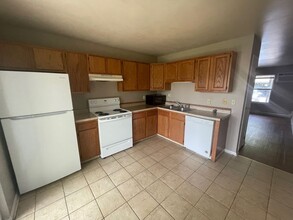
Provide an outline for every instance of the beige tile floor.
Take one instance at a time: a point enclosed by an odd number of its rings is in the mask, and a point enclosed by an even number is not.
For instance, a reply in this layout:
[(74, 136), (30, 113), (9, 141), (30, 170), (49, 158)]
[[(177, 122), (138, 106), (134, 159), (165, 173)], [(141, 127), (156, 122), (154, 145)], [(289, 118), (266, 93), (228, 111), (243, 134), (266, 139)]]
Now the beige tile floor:
[(86, 220), (97, 219), (119, 219), (123, 220), (142, 219), (152, 220), (167, 219), (216, 219), (227, 219), (231, 220), (252, 219), (260, 220), (265, 219), (293, 219), (293, 174), (288, 173), (257, 162), (241, 156), (235, 157), (225, 154), (215, 163), (205, 159), (191, 152), (180, 146), (159, 137), (154, 137), (137, 144), (132, 148), (105, 159), (97, 159), (83, 165), (82, 170), (54, 183), (21, 196), (17, 213), (17, 219), (27, 220), (60, 219)]

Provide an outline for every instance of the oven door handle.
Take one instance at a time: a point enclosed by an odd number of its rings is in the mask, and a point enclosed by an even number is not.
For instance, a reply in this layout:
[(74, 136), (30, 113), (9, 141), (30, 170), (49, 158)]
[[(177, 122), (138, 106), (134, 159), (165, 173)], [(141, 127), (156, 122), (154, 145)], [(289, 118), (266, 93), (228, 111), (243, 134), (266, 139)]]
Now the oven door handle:
[(126, 119), (131, 118), (131, 115), (124, 115), (122, 116), (114, 116), (110, 118), (103, 118), (97, 120), (101, 123), (110, 122)]

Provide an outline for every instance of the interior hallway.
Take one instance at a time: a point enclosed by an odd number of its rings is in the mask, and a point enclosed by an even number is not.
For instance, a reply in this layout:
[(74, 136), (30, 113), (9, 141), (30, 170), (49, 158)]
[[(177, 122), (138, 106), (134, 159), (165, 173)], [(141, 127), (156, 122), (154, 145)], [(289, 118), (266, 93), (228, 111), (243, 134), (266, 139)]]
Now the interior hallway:
[(293, 173), (293, 138), (291, 126), (291, 122), (289, 118), (274, 117), (251, 114), (249, 118), (248, 126), (246, 136), (245, 145), (240, 151), (240, 155), (241, 155), (280, 169), (286, 171)]

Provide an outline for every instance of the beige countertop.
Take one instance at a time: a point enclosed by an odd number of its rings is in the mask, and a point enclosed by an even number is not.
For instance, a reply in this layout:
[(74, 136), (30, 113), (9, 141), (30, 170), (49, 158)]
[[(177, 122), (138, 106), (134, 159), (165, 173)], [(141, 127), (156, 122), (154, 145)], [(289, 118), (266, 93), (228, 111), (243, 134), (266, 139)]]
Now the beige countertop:
[[(138, 112), (148, 110), (156, 109), (160, 109), (178, 113), (185, 114), (185, 115), (197, 117), (206, 119), (211, 120), (217, 120), (217, 121), (226, 119), (226, 118), (230, 117), (230, 113), (223, 113), (219, 112), (215, 115), (212, 111), (208, 111), (193, 109), (187, 112), (182, 112), (161, 107), (157, 106), (145, 105), (139, 105), (135, 106), (123, 107), (125, 109), (134, 112)], [(75, 122), (78, 123), (87, 121), (92, 120), (97, 120), (97, 116), (87, 111), (77, 111), (73, 113), (75, 117)]]
[(137, 106), (125, 107), (123, 108), (133, 112), (137, 112), (147, 110), (156, 109), (156, 108), (173, 112), (180, 113), (191, 116), (207, 119), (212, 120), (223, 120), (229, 117), (230, 117), (230, 113), (221, 113), (219, 112), (215, 114), (211, 111), (206, 111), (202, 110), (192, 109), (191, 110), (187, 112), (183, 112), (174, 110), (172, 110), (158, 106), (143, 105), (139, 105)]
[(77, 123), (93, 120), (97, 120), (97, 116), (92, 113), (84, 111), (85, 112), (74, 112), (75, 122)]
[(125, 109), (133, 112), (137, 112), (147, 110), (155, 109), (158, 107), (150, 105), (145, 105), (145, 104), (143, 105), (132, 106), (126, 107), (122, 107)]

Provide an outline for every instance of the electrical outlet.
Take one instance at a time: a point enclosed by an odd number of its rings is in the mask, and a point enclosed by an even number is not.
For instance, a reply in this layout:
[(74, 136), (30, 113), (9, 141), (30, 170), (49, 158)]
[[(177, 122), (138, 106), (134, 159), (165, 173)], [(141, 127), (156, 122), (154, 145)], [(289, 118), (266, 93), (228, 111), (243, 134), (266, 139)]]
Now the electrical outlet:
[(143, 100), (145, 100), (145, 95), (142, 96)]
[(231, 105), (235, 105), (236, 104), (236, 100), (234, 99), (231, 100)]
[(169, 93), (168, 92), (167, 97), (171, 97), (171, 93)]
[(226, 105), (228, 104), (228, 102), (226, 98), (223, 99), (223, 104)]
[(207, 104), (211, 105), (211, 99), (207, 99)]

